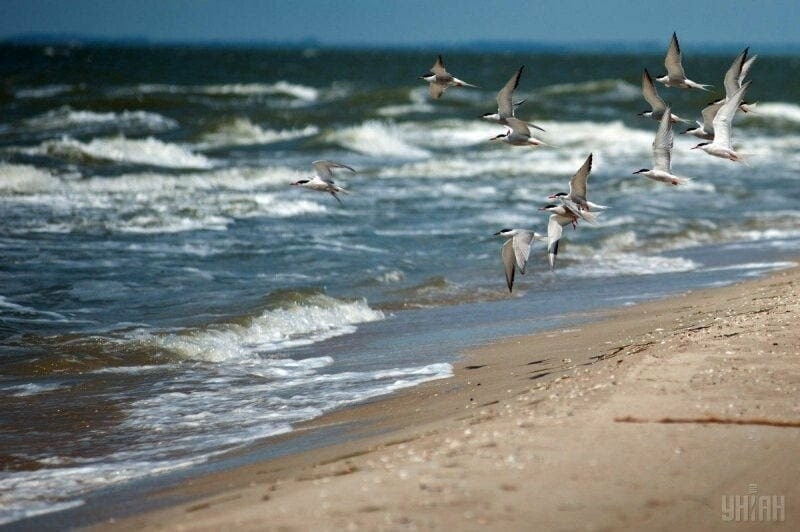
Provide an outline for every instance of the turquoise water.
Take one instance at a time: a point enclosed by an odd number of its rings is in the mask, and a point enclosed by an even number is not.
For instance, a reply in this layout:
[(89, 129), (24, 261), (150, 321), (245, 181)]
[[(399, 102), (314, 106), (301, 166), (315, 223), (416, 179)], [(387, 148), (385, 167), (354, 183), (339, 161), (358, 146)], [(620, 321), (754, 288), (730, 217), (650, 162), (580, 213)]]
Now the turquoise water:
[[(96, 490), (140, 477), (189, 466), (275, 434), (290, 431), (296, 422), (416, 383), (448, 376), (461, 348), (500, 337), (556, 326), (589, 311), (735, 281), (790, 265), (800, 249), (800, 191), (796, 169), (800, 163), (800, 57), (759, 57), (750, 74), (754, 81), (746, 100), (757, 103), (756, 112), (736, 118), (733, 140), (749, 158), (744, 166), (689, 150), (697, 142), (676, 134), (672, 169), (693, 179), (687, 187), (671, 188), (631, 174), (648, 164), (656, 122), (635, 115), (646, 108), (639, 86), (643, 67), (661, 74), (662, 56), (649, 54), (587, 55), (445, 53), (449, 71), (481, 88), (449, 89), (441, 100), (431, 101), (420, 76), (432, 65), (438, 51), (357, 51), (220, 48), (4, 47), (0, 131), (0, 390), (4, 428), (0, 437), (0, 523), (76, 504)], [(596, 224), (566, 229), (555, 272), (550, 272), (542, 244), (534, 246), (528, 271), (507, 294), (496, 233), (502, 227), (525, 227), (546, 233), (545, 197), (563, 188), (590, 152), (595, 162), (589, 182), (589, 199), (609, 207)], [(504, 129), (478, 117), (495, 109), (494, 94), (520, 65), (526, 66), (517, 94), (524, 102), (517, 114), (547, 129), (538, 136), (557, 148), (521, 148), (487, 141)], [(707, 101), (721, 94), (722, 76), (735, 55), (701, 56), (684, 49), (686, 71), (695, 80), (716, 85), (711, 94), (658, 87), (678, 115), (695, 119)], [(288, 186), (308, 174), (314, 159), (334, 159), (358, 170), (335, 176), (350, 192), (340, 205), (329, 195)]]

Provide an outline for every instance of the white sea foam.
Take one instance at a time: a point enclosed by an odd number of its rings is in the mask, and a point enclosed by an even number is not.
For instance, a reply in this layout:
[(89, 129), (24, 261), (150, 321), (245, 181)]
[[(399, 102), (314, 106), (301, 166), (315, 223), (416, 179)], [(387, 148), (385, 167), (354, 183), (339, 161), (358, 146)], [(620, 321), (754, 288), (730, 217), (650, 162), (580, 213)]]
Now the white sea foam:
[(757, 120), (763, 118), (768, 119), (771, 121), (800, 123), (800, 105), (792, 103), (780, 102), (760, 102), (755, 107), (752, 118), (748, 115), (748, 119)]
[(68, 106), (58, 108), (25, 120), (22, 124), (28, 128), (36, 130), (48, 130), (70, 128), (85, 126), (107, 126), (122, 129), (132, 127), (144, 128), (154, 131), (161, 131), (175, 128), (179, 125), (176, 121), (156, 113), (143, 111), (103, 112), (96, 112), (88, 110), (75, 110)]
[(242, 96), (247, 97), (263, 95), (285, 95), (308, 102), (316, 101), (319, 97), (319, 89), (286, 81), (279, 81), (274, 83), (238, 83), (202, 85), (143, 84), (131, 89), (123, 88), (116, 91), (121, 92), (161, 93), (178, 94), (202, 94), (218, 96)]
[(313, 125), (308, 125), (301, 129), (276, 130), (266, 129), (252, 123), (249, 119), (240, 117), (219, 126), (212, 131), (203, 135), (200, 143), (197, 145), (198, 149), (205, 149), (236, 145), (244, 145), (267, 144), (286, 141), (315, 135), (319, 133), (319, 128)]
[(567, 83), (551, 85), (538, 89), (535, 94), (538, 96), (554, 96), (574, 94), (578, 94), (583, 97), (590, 96), (595, 96), (602, 99), (612, 101), (628, 101), (641, 99), (641, 87), (623, 80), (617, 79), (603, 79), (601, 80), (595, 80), (571, 83)]
[(33, 148), (26, 148), (19, 150), (29, 154), (73, 158), (83, 158), (87, 157), (92, 159), (158, 166), (169, 168), (211, 168), (213, 165), (211, 160), (177, 144), (167, 143), (153, 137), (141, 139), (132, 139), (121, 136), (93, 139), (88, 142), (83, 142), (68, 136), (64, 136), (57, 140), (49, 140)]
[(21, 165), (4, 163), (0, 163), (0, 191), (16, 193), (26, 193), (45, 192), (51, 190), (53, 186), (58, 183), (58, 179), (53, 177), (49, 171), (37, 168), (30, 165)]
[(383, 312), (371, 309), (364, 301), (347, 302), (320, 295), (314, 297), (305, 304), (271, 310), (251, 319), (247, 325), (229, 324), (181, 333), (154, 337), (153, 342), (165, 349), (187, 359), (218, 362), (251, 359), (260, 353), (271, 352), (299, 345), (306, 345), (336, 336), (353, 332), (356, 324), (384, 319)]
[(410, 159), (426, 158), (432, 156), (429, 151), (413, 144), (403, 137), (401, 128), (390, 122), (370, 120), (358, 126), (349, 127), (331, 131), (324, 134), (325, 139), (357, 152), (376, 157), (393, 157)]
[(0, 386), (0, 390), (7, 393), (11, 396), (16, 397), (26, 397), (51, 392), (65, 388), (69, 388), (69, 386), (62, 383), (55, 382), (45, 383), (38, 383), (33, 382), (24, 384), (5, 386)]
[(73, 90), (73, 86), (66, 84), (53, 84), (32, 88), (23, 88), (16, 90), (14, 94), (16, 98), (28, 98), (32, 99), (45, 98), (51, 98), (70, 91)]

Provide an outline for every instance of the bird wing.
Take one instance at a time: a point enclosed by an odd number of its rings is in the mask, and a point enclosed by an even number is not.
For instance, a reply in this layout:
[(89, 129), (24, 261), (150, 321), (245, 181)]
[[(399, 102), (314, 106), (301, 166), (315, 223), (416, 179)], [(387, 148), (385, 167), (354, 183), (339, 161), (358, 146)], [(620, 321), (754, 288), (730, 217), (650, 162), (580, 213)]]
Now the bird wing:
[(593, 154), (592, 156), (591, 152), (581, 167), (571, 179), (569, 183), (570, 195), (574, 201), (581, 201), (585, 204), (587, 191), (587, 180), (592, 167)]
[(644, 69), (642, 79), (642, 92), (645, 99), (651, 107), (653, 111), (660, 111), (666, 108), (666, 104), (662, 98), (660, 97), (654, 84), (652, 78), (647, 69)]
[(733, 96), (720, 107), (713, 121), (713, 125), (715, 134), (714, 143), (729, 149), (732, 147), (731, 138), (731, 131), (733, 118), (744, 97), (745, 92), (753, 81), (748, 81), (732, 95)]
[(504, 86), (498, 93), (496, 97), (498, 108), (498, 113), (501, 118), (509, 117), (513, 117), (515, 107), (512, 101), (512, 96), (514, 91), (518, 86), (524, 66), (523, 64), (518, 70), (507, 82)]
[(436, 99), (440, 98), (445, 91), (446, 85), (443, 85), (436, 82), (429, 83), (429, 92), (432, 97)]
[(676, 33), (674, 32), (672, 36), (664, 62), (669, 77), (676, 79), (686, 79), (686, 78), (682, 64), (681, 52)]
[(524, 274), (529, 256), (532, 242), (534, 235), (531, 231), (521, 231), (512, 238), (514, 252), (517, 266), (522, 274)]
[(741, 85), (742, 73), (749, 47), (743, 50), (734, 60), (729, 68), (726, 72), (724, 79), (724, 85), (726, 96), (726, 98), (730, 98)]
[(556, 214), (551, 214), (548, 224), (547, 242), (548, 246), (548, 256), (551, 269), (553, 269), (563, 229), (562, 222), (563, 220), (567, 220), (567, 218)]
[(438, 55), (437, 60), (431, 68), (431, 72), (435, 74), (438, 77), (444, 75), (448, 75), (441, 55)]
[(333, 182), (332, 168), (341, 168), (349, 170), (355, 173), (354, 169), (346, 165), (328, 160), (319, 160), (311, 162), (313, 167), (314, 167), (316, 175), (322, 180), (332, 184)]
[(501, 251), (506, 280), (509, 291), (512, 291), (515, 273), (515, 251), (512, 237), (504, 243)]
[(724, 103), (724, 100), (720, 100), (707, 105), (701, 112), (703, 122), (702, 126), (704, 130), (710, 133), (714, 133), (713, 125), (713, 121), (717, 113)]
[(509, 117), (507, 120), (507, 124), (510, 129), (516, 134), (525, 136), (530, 138), (530, 130), (527, 123), (523, 121), (513, 117)]
[(671, 115), (671, 108), (667, 107), (660, 121), (658, 129), (652, 145), (654, 165), (655, 169), (657, 169), (669, 172), (671, 165), (671, 152), (673, 145), (674, 136), (672, 128)]
[(744, 80), (749, 72), (752, 65), (758, 56), (755, 55), (743, 62), (741, 70), (738, 81), (740, 87), (744, 82)]

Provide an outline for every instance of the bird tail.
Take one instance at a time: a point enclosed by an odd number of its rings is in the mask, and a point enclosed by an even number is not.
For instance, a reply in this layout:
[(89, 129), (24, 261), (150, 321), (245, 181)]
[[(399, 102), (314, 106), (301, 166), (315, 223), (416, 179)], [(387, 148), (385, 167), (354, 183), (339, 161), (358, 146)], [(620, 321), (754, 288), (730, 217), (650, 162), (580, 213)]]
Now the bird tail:
[(740, 152), (735, 152), (732, 158), (733, 161), (742, 163), (746, 165), (746, 166), (750, 166), (748, 162), (748, 157), (744, 154)]
[(595, 224), (597, 221), (597, 215), (600, 213), (596, 213), (582, 209), (579, 212), (581, 218), (591, 224)]
[(687, 85), (693, 88), (696, 88), (705, 91), (709, 91), (711, 86), (713, 85), (707, 84), (702, 84), (694, 82), (687, 82)]

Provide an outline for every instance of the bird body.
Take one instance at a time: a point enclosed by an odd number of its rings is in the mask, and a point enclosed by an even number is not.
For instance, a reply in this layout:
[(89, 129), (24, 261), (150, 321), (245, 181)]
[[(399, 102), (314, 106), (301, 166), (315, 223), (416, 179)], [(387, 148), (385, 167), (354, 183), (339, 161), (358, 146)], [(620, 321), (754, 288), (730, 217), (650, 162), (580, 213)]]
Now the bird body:
[(514, 117), (508, 117), (506, 120), (506, 131), (491, 138), (490, 140), (500, 140), (514, 146), (527, 146), (536, 147), (548, 144), (536, 138), (531, 134), (530, 129), (527, 123)]
[(459, 79), (450, 74), (446, 69), (441, 55), (440, 54), (428, 73), (419, 77), (428, 82), (430, 95), (436, 99), (440, 98), (446, 89), (450, 87), (464, 87), (462, 86), (476, 87), (476, 86)]
[[(660, 120), (668, 106), (658, 93), (652, 78), (647, 69), (644, 69), (642, 79), (642, 93), (644, 98), (651, 107), (650, 111), (644, 111), (638, 114), (656, 120)], [(673, 123), (678, 122), (687, 122), (689, 121), (670, 113), (670, 118)]]
[(579, 170), (573, 176), (569, 181), (569, 193), (561, 192), (550, 195), (547, 199), (559, 199), (565, 202), (571, 202), (581, 211), (603, 210), (608, 207), (596, 204), (587, 200), (587, 181), (592, 168), (593, 160), (593, 153), (589, 155)]
[(688, 178), (681, 177), (674, 175), (671, 171), (671, 154), (674, 137), (672, 129), (672, 124), (669, 118), (670, 112), (670, 108), (668, 107), (661, 119), (656, 135), (652, 144), (652, 148), (654, 167), (650, 169), (644, 168), (633, 173), (640, 174), (653, 180), (674, 185), (685, 184), (689, 182)]
[(691, 149), (700, 149), (713, 156), (737, 162), (744, 162), (744, 156), (734, 150), (732, 144), (732, 124), (734, 116), (742, 101), (745, 93), (752, 81), (748, 81), (732, 95), (733, 96), (720, 107), (713, 121), (714, 135), (713, 141), (700, 143)]
[(578, 218), (576, 213), (563, 204), (550, 204), (538, 209), (551, 212), (548, 222), (547, 241), (548, 258), (551, 270), (553, 270), (563, 232), (563, 226), (570, 224), (576, 224)]
[(547, 237), (536, 232), (523, 229), (503, 229), (494, 235), (497, 236), (503, 236), (506, 240), (503, 245), (501, 254), (504, 266), (505, 276), (509, 292), (513, 292), (512, 291), (516, 270), (524, 275), (531, 247), (534, 240), (543, 240)]
[(355, 173), (354, 169), (346, 165), (332, 161), (326, 160), (319, 160), (312, 162), (315, 172), (314, 176), (296, 181), (290, 184), (293, 186), (299, 186), (313, 190), (324, 192), (328, 192), (341, 204), (342, 202), (336, 193), (349, 193), (347, 190), (335, 184), (333, 180), (333, 174), (332, 169), (339, 168), (348, 170)]
[(714, 136), (714, 132), (713, 121), (718, 111), (723, 104), (725, 100), (719, 100), (708, 105), (701, 111), (702, 121), (703, 122), (697, 121), (697, 127), (687, 129), (680, 134), (686, 134), (694, 136), (703, 140), (713, 140)]
[(685, 88), (693, 88), (707, 91), (710, 85), (697, 83), (687, 78), (682, 63), (682, 55), (676, 33), (673, 33), (664, 62), (667, 72), (665, 75), (655, 79), (668, 87)]

